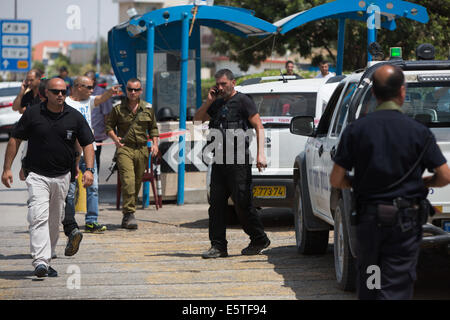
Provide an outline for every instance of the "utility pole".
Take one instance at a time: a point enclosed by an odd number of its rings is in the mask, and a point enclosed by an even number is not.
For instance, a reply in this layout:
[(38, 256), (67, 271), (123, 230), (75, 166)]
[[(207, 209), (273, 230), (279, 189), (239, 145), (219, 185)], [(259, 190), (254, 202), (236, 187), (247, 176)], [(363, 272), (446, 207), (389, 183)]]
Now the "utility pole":
[(100, 16), (101, 0), (97, 0), (97, 45), (96, 72), (99, 77), (100, 73), (100, 69), (101, 51), (100, 53), (101, 48), (100, 29)]
[(14, 0), (14, 20), (17, 20), (17, 0)]

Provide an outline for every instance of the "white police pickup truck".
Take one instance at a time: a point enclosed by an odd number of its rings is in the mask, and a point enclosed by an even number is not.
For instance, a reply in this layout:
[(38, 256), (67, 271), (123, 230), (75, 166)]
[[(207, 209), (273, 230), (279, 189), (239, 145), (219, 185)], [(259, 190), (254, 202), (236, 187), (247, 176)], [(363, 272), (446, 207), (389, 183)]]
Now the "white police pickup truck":
[[(252, 186), (253, 204), (257, 207), (292, 207), (294, 198), (293, 171), (293, 165), (295, 157), (300, 151), (304, 149), (307, 138), (299, 138), (289, 132), (289, 124), (292, 117), (299, 115), (309, 116), (318, 121), (331, 95), (339, 82), (344, 77), (335, 77), (327, 80), (319, 79), (295, 79), (291, 76), (250, 79), (240, 85), (235, 88), (238, 92), (246, 94), (252, 98), (258, 109), (265, 131), (265, 152), (268, 166), (261, 174), (256, 167), (256, 139), (251, 139), (250, 151), (253, 158), (252, 175), (253, 182)], [(209, 192), (211, 165), (209, 165), (207, 175), (207, 190), (209, 199)], [(233, 204), (231, 197), (229, 201), (230, 211)]]
[[(328, 245), (329, 229), (334, 228), (334, 254), (336, 278), (339, 286), (344, 290), (353, 290), (355, 285), (355, 229), (349, 221), (353, 212), (351, 190), (339, 190), (331, 187), (329, 178), (333, 165), (332, 157), (338, 146), (340, 136), (346, 124), (373, 111), (377, 103), (371, 91), (370, 77), (379, 64), (369, 67), (365, 72), (355, 73), (341, 81), (334, 92), (320, 120), (319, 124), (315, 126), (315, 119), (304, 117), (293, 117), (290, 127), (291, 133), (310, 136), (305, 147), (296, 158), (294, 168), (295, 202), (294, 206), (296, 241), (299, 253), (308, 254), (324, 254)], [(394, 60), (388, 62), (397, 64), (404, 70), (407, 84), (407, 94), (403, 109), (405, 113), (428, 126), (434, 134), (443, 153), (450, 163), (450, 61), (412, 61)], [(424, 227), (423, 243), (447, 247), (450, 242), (450, 186), (442, 188), (430, 189), (429, 199), (440, 212), (434, 215)]]

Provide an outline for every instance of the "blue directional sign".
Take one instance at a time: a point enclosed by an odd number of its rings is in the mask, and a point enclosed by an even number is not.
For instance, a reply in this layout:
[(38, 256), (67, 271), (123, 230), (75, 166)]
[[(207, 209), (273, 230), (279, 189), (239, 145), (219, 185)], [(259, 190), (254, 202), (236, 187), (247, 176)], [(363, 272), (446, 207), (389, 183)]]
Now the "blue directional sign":
[(29, 71), (31, 67), (31, 20), (0, 20), (0, 71), (25, 72)]

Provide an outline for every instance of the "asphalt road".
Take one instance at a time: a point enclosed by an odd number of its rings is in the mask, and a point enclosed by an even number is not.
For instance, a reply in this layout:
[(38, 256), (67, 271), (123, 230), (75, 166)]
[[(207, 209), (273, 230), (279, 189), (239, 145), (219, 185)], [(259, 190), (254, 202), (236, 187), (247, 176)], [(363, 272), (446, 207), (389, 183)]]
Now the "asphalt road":
[[(227, 231), (230, 257), (205, 261), (200, 254), (209, 248), (207, 204), (178, 205), (165, 202), (162, 209), (157, 210), (152, 206), (137, 211), (139, 229), (135, 231), (120, 229), (121, 213), (115, 209), (114, 203), (100, 202), (99, 222), (106, 224), (109, 229), (103, 234), (85, 234), (79, 252), (73, 257), (64, 257), (66, 238), (61, 231), (57, 251), (58, 258), (52, 261), (52, 266), (59, 272), (59, 276), (38, 281), (34, 276), (29, 253), (29, 238), (26, 219), (26, 208), (27, 192), (24, 183), (16, 178), (11, 190), (0, 185), (0, 300), (11, 299), (33, 300), (38, 299), (178, 299), (273, 300), (354, 300), (356, 294), (340, 291), (335, 285), (332, 231), (326, 255), (316, 256), (303, 256), (296, 253), (292, 212), (286, 209), (263, 209), (261, 215), (265, 228), (272, 242), (271, 246), (260, 255), (247, 257), (239, 253), (248, 243), (248, 238), (239, 226), (231, 226)], [(450, 299), (450, 257), (430, 250), (423, 250), (418, 268), (418, 280), (416, 284), (415, 299)], [(103, 186), (113, 149), (105, 146), (101, 165), (100, 182)], [(3, 166), (6, 142), (0, 143), (0, 162)], [(13, 167), (14, 177), (18, 177), (19, 164), (16, 160)], [(77, 214), (78, 223), (83, 226), (84, 218), (82, 214)], [(112, 199), (111, 195), (104, 196), (100, 193), (102, 199)], [(103, 188), (104, 192), (110, 192), (111, 188)], [(113, 178), (109, 185), (114, 186)]]

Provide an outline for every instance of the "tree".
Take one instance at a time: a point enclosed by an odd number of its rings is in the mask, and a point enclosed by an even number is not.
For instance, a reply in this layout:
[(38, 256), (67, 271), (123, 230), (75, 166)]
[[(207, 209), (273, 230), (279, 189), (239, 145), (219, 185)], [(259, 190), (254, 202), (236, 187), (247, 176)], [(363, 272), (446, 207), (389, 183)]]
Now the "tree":
[[(109, 54), (108, 45), (107, 41), (102, 37), (100, 40), (100, 58), (101, 72), (105, 73), (109, 73), (111, 67)], [(92, 65), (96, 67), (97, 57), (97, 52), (95, 52), (92, 61)]]
[[(327, 51), (329, 60), (336, 61), (334, 53), (337, 49), (337, 36), (338, 24), (337, 20), (324, 19), (312, 22), (292, 30), (284, 35), (277, 35), (263, 39), (259, 38), (249, 38), (244, 41), (240, 38), (225, 32), (214, 30), (215, 40), (211, 48), (213, 52), (226, 55), (233, 61), (237, 61), (241, 69), (246, 71), (250, 65), (258, 65), (274, 53), (283, 56), (289, 51), (305, 57), (312, 57), (312, 48), (322, 48)], [(428, 42), (435, 46), (437, 53), (436, 59), (446, 59), (449, 53), (450, 18), (450, 2), (446, 0), (409, 0), (427, 8), (431, 20), (426, 25), (407, 19), (397, 19), (397, 30), (391, 31), (382, 29), (378, 31), (378, 40), (387, 56), (389, 47), (398, 46), (403, 48), (403, 55), (405, 59), (414, 58), (414, 51), (418, 44)], [(257, 17), (270, 22), (275, 22), (292, 14), (306, 10), (330, 1), (322, 0), (274, 0), (270, 1), (256, 0), (216, 0), (216, 4), (233, 6), (254, 10)], [(344, 69), (350, 71), (364, 67), (367, 60), (367, 28), (365, 22), (347, 20), (346, 27), (346, 37), (344, 53)]]
[[(331, 50), (336, 46), (336, 39), (337, 22), (330, 20), (324, 20), (314, 23), (310, 23), (301, 28), (290, 31), (287, 35), (278, 35), (266, 38), (263, 42), (260, 38), (249, 38), (244, 41), (241, 38), (228, 33), (217, 30), (213, 31), (216, 37), (211, 49), (214, 52), (227, 55), (230, 59), (239, 63), (239, 67), (244, 71), (248, 70), (250, 65), (258, 65), (274, 53), (283, 56), (289, 51), (299, 53), (303, 56), (309, 56), (313, 47), (321, 47), (325, 49), (334, 60), (335, 58)], [(255, 11), (255, 16), (262, 19), (270, 22), (274, 22), (282, 19), (292, 14), (317, 6), (326, 2), (325, 0), (294, 0), (290, 1), (284, 0), (265, 1), (261, 0), (217, 0), (217, 4), (246, 8)]]

